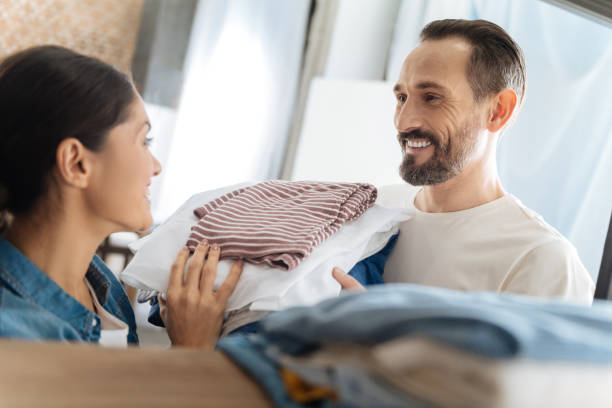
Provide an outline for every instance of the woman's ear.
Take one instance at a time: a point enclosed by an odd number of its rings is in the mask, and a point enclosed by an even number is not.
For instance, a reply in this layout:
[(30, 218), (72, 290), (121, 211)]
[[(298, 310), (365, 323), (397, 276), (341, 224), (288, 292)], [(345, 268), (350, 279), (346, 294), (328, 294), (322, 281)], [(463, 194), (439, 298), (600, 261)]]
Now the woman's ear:
[(62, 182), (77, 188), (84, 188), (88, 186), (91, 173), (91, 164), (90, 157), (91, 153), (78, 139), (72, 138), (67, 138), (60, 143), (56, 151), (56, 163), (59, 175)]
[(487, 124), (487, 128), (490, 132), (495, 133), (502, 129), (513, 115), (517, 104), (517, 95), (512, 89), (503, 89), (492, 98), (491, 107)]

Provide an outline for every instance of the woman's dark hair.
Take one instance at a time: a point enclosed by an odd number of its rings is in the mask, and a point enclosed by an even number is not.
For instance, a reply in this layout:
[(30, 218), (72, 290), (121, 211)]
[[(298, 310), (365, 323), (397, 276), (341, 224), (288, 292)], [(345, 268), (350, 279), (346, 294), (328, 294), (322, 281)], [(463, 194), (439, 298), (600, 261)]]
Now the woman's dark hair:
[(135, 93), (130, 79), (112, 66), (97, 59), (85, 56), (60, 46), (37, 46), (17, 53), (5, 59), (0, 65), (0, 230), (2, 222), (1, 213), (7, 211), (15, 215), (29, 212), (48, 188), (50, 171), (55, 164), (57, 147), (65, 138), (76, 138), (88, 149), (98, 151), (102, 148), (109, 130), (126, 119), (128, 107), (134, 99)]

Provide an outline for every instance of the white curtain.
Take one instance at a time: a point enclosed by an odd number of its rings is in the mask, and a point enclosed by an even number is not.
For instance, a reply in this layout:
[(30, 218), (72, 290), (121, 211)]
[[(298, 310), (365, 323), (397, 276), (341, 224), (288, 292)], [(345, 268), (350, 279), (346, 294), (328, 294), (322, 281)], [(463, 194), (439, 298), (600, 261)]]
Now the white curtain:
[(186, 62), (186, 74), (174, 131), (166, 164), (160, 177), (161, 189), (153, 204), (154, 217), (158, 221), (164, 220), (185, 200), (194, 193), (248, 180), (275, 178), (279, 172), (292, 113), (299, 76), (310, 4), (310, 0), (200, 0), (194, 20)]
[(583, 262), (593, 277), (597, 277), (612, 205), (612, 67), (612, 29), (543, 2), (530, 0), (403, 0), (388, 62), (387, 78), (392, 81), (397, 78), (403, 59), (417, 43), (420, 30), (429, 21), (445, 18), (487, 19), (501, 25), (518, 43), (525, 53), (528, 75), (526, 101), (516, 123), (503, 137), (498, 153), (500, 175), (505, 188), (517, 196), (528, 206), (541, 214), (576, 246)]

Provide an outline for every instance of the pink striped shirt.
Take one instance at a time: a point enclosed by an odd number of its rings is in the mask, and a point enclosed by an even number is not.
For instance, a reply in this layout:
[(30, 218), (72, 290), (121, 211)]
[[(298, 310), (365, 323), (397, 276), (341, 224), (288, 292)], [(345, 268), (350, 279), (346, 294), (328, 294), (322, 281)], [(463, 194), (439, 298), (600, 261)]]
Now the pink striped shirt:
[(341, 228), (344, 223), (357, 218), (375, 202), (377, 195), (377, 189), (370, 184), (356, 183), (339, 183), (268, 181), (231, 192), (193, 211), (200, 219), (193, 228), (186, 245), (193, 251), (202, 238), (220, 246), (222, 258), (242, 258), (246, 261), (257, 264), (264, 263), (271, 266), (290, 270), (296, 267), (318, 245)]

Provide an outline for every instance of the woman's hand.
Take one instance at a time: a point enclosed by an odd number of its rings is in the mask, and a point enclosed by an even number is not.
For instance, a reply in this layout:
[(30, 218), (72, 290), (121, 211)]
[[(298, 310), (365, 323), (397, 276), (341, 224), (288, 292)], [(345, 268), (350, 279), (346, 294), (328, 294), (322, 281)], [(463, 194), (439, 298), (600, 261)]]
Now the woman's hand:
[(160, 296), (160, 312), (173, 346), (199, 347), (213, 349), (220, 333), (226, 304), (240, 277), (243, 267), (242, 261), (235, 262), (228, 276), (225, 281), (217, 291), (213, 290), (220, 253), (220, 248), (215, 244), (211, 248), (205, 239), (199, 244), (189, 262), (186, 276), (184, 277), (185, 266), (189, 257), (189, 251), (186, 247), (180, 251), (176, 258), (171, 270), (167, 294), (165, 300)]

